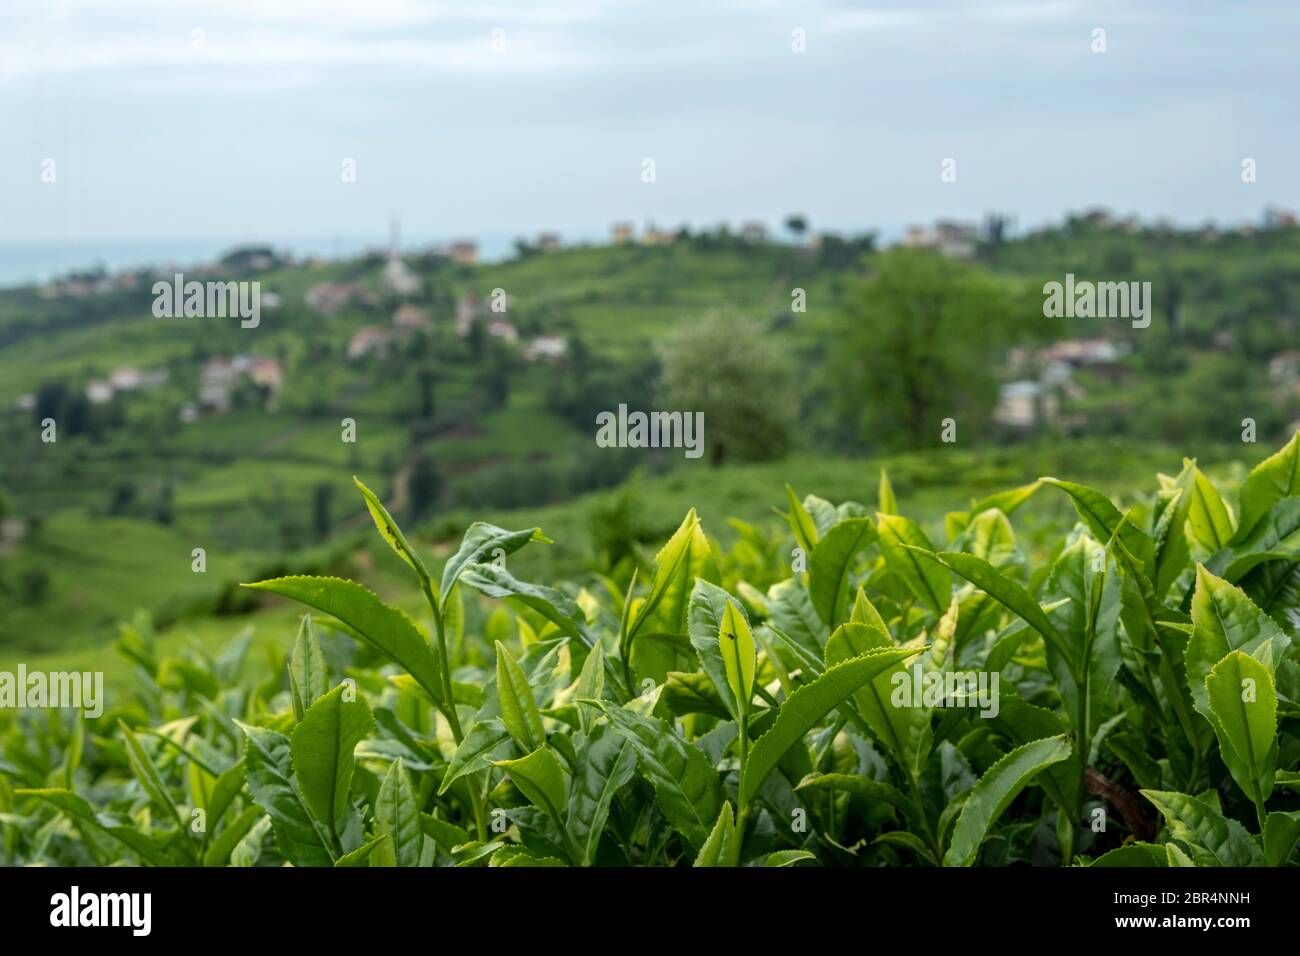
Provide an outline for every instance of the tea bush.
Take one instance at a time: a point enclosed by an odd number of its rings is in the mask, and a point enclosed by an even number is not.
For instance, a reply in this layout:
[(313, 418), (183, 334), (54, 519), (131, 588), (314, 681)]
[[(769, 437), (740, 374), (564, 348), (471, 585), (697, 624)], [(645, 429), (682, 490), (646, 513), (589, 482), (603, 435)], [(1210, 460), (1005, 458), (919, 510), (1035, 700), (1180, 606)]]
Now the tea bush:
[[(595, 574), (585, 587), (518, 580), (507, 568), (509, 554), (549, 542), (541, 531), (475, 524), (436, 574), (370, 491), (357, 482), (378, 531), (425, 595), (429, 611), (420, 622), (347, 579), (291, 575), (247, 586), (307, 607), (292, 653), (254, 661), (247, 631), (214, 658), (196, 649), (161, 657), (147, 626), (123, 626), (118, 646), (138, 675), (137, 690), (95, 721), (50, 710), (5, 715), (0, 773), (0, 858), (4, 863), (347, 866), (828, 865), (1295, 865), (1300, 823), (1300, 649), (1300, 434), (1224, 499), (1192, 460), (1125, 511), (1094, 489), (1054, 477), (998, 494), (946, 515), (942, 547), (903, 514), (883, 473), (875, 508), (787, 492), (786, 535), (733, 522), (740, 539), (726, 551), (707, 535), (693, 510), (645, 569), (622, 581)], [(1068, 495), (1079, 518), (1042, 565), (1029, 562), (1010, 519), (1033, 495)]]

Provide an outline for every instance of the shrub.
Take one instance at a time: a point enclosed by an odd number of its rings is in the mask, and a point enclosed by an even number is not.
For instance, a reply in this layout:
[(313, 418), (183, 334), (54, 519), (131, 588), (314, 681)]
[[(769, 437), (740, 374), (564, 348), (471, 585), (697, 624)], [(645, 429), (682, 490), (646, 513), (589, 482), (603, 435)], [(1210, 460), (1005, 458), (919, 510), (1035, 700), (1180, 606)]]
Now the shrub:
[[(1094, 489), (1052, 477), (995, 495), (946, 516), (942, 548), (902, 513), (883, 474), (875, 508), (786, 492), (790, 573), (763, 590), (745, 578), (770, 566), (770, 541), (748, 528), (730, 553), (710, 541), (694, 511), (626, 589), (602, 577), (592, 589), (519, 581), (506, 567), (511, 553), (550, 542), (537, 528), (513, 531), (475, 522), (436, 576), (371, 492), (359, 485), (378, 530), (428, 600), (427, 626), (350, 580), (290, 575), (248, 585), (308, 607), (291, 654), (255, 669), (246, 632), (214, 659), (197, 650), (162, 658), (147, 628), (124, 627), (118, 646), (142, 676), (135, 699), (113, 707), (97, 730), (41, 711), (8, 721), (0, 766), (0, 848), (6, 862), (341, 866), (368, 865), (989, 865), (1023, 861), (1080, 865), (1279, 865), (1296, 862), (1300, 676), (1300, 435), (1249, 473), (1231, 506), (1192, 462), (1125, 511)], [(1031, 566), (1010, 519), (1034, 495), (1066, 495), (1079, 514), (1045, 566)]]

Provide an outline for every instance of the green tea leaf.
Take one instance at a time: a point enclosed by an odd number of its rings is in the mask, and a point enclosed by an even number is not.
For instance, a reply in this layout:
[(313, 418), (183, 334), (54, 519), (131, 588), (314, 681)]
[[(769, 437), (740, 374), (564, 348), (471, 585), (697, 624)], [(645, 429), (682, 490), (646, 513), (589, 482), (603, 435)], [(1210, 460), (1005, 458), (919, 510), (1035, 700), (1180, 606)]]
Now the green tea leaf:
[(855, 559), (860, 552), (876, 540), (876, 530), (869, 518), (854, 518), (840, 522), (830, 529), (814, 550), (809, 566), (809, 590), (814, 607), (824, 624), (832, 628), (843, 621), (848, 615), (852, 573)]
[(303, 618), (289, 661), (290, 694), (296, 722), (300, 722), (311, 705), (328, 691), (325, 660), (315, 633), (310, 612)]
[(147, 794), (158, 807), (168, 813), (183, 829), (185, 825), (181, 818), (179, 811), (160, 776), (157, 769), (135, 735), (127, 725), (119, 719), (118, 728), (124, 739), (130, 765), (134, 774)]
[(918, 557), (918, 549), (925, 553), (931, 553), (933, 548), (929, 540), (919, 526), (903, 516), (877, 514), (877, 527), (881, 551), (889, 570), (904, 580), (919, 599), (937, 615), (942, 615), (949, 605), (952, 588), (949, 574), (942, 566)]
[(727, 684), (739, 706), (741, 715), (747, 714), (752, 700), (757, 655), (756, 646), (745, 615), (734, 602), (727, 602), (721, 624), (720, 644)]
[(563, 826), (563, 810), (567, 805), (567, 789), (563, 770), (553, 752), (544, 746), (521, 758), (497, 762), (496, 766), (505, 770), (514, 784), (527, 799)]
[(764, 867), (788, 867), (807, 860), (816, 860), (815, 854), (804, 850), (782, 850), (770, 854), (766, 857)]
[(89, 803), (69, 790), (57, 788), (14, 789), (15, 797), (35, 797), (47, 802), (65, 814), (81, 828), (108, 835), (134, 852), (146, 863), (157, 866), (176, 866), (178, 861), (171, 858), (134, 826), (117, 825), (102, 823)]
[(1284, 498), (1300, 496), (1300, 430), (1291, 437), (1284, 447), (1258, 464), (1249, 474), (1241, 488), (1239, 496), (1241, 513), (1233, 543), (1238, 543), (1252, 532), (1257, 522)]
[(913, 553), (945, 566), (970, 582), (1017, 615), (1042, 636), (1046, 642), (1055, 647), (1072, 672), (1078, 673), (1079, 663), (1077, 652), (1065, 640), (1040, 606), (1022, 586), (1000, 572), (986, 561), (973, 555), (950, 552), (930, 553), (914, 548)]
[(602, 702), (600, 707), (609, 719), (613, 729), (631, 742), (637, 752), (642, 773), (654, 787), (659, 808), (671, 825), (697, 850), (705, 842), (722, 804), (721, 791), (717, 773), (700, 750), (682, 738), (661, 720), (635, 714), (628, 709)]
[(354, 475), (353, 480), (355, 485), (362, 494), (369, 513), (380, 535), (392, 548), (419, 576), (421, 580), (427, 580), (429, 576), (419, 556), (406, 540), (400, 529), (377, 496)]
[(785, 490), (790, 510), (786, 516), (788, 522), (799, 546), (809, 557), (813, 554), (818, 543), (818, 529), (812, 518), (797, 496), (792, 486), (786, 483)]
[(688, 613), (688, 629), (691, 645), (695, 650), (703, 670), (712, 684), (724, 708), (724, 714), (738, 720), (740, 712), (728, 678), (727, 667), (723, 660), (722, 635), (725, 621), (734, 601), (723, 589), (707, 581), (697, 579), (692, 591)]
[(891, 515), (898, 514), (898, 504), (892, 485), (884, 468), (880, 472), (880, 477), (878, 495), (878, 512)]
[(551, 540), (536, 527), (518, 531), (509, 531), (484, 522), (474, 522), (467, 528), (457, 552), (447, 560), (441, 580), (440, 594), (447, 595), (465, 570), (471, 565), (490, 564), (496, 559), (516, 552), (530, 542), (550, 544)]
[(286, 859), (298, 866), (332, 866), (333, 858), (292, 780), (291, 741), (282, 734), (240, 723), (245, 735), (244, 758), (248, 787), (254, 801), (269, 814), (278, 847)]
[[(919, 772), (931, 748), (930, 710), (917, 701), (911, 706), (896, 706), (893, 701), (892, 680), (905, 663), (899, 661), (875, 677), (855, 693), (853, 698), (858, 711), (876, 737), (903, 766)], [(827, 642), (825, 660), (828, 667), (882, 649), (891, 649), (895, 647), (891, 639), (876, 628), (851, 622), (836, 629)]]
[(916, 806), (909, 797), (888, 783), (871, 779), (860, 775), (836, 773), (815, 773), (807, 776), (794, 788), (796, 792), (807, 790), (821, 790), (845, 792), (890, 805), (901, 811), (910, 819), (916, 821), (918, 812)]
[(1211, 573), (1202, 566), (1198, 566), (1196, 584), (1192, 602), (1193, 631), (1186, 645), (1185, 663), (1188, 686), (1194, 706), (1203, 716), (1210, 717), (1205, 681), (1216, 664), (1234, 650), (1240, 650), (1261, 661), (1271, 662), (1279, 658), (1289, 643), (1289, 639), (1270, 617), (1253, 604), (1243, 591)]
[(374, 812), (376, 835), (388, 836), (393, 858), (398, 867), (413, 867), (418, 865), (423, 841), (423, 833), (420, 826), (418, 805), (400, 757), (389, 768), (374, 803)]
[(294, 729), (291, 738), (291, 751), (294, 775), (304, 801), (317, 820), (333, 832), (346, 807), (355, 764), (354, 751), (357, 744), (364, 739), (374, 725), (374, 719), (367, 701), (344, 683), (317, 700)]
[(740, 848), (735, 825), (733, 810), (730, 801), (725, 801), (712, 830), (697, 854), (693, 866), (710, 868), (717, 867), (732, 867), (737, 866)]
[(386, 850), (391, 839), (388, 834), (381, 834), (339, 858), (333, 865), (337, 868), (361, 867), (372, 861), (375, 854), (390, 852)]
[(1016, 795), (1043, 769), (1067, 758), (1073, 750), (1066, 736), (1062, 735), (1031, 742), (1015, 749), (996, 762), (979, 780), (969, 794), (957, 819), (950, 843), (943, 860), (944, 866), (970, 866), (974, 861), (990, 827), (1002, 815)]
[(1174, 838), (1188, 846), (1196, 863), (1202, 866), (1263, 866), (1264, 858), (1256, 842), (1241, 824), (1224, 816), (1214, 807), (1198, 798), (1177, 792), (1142, 790), (1142, 794), (1161, 812)]
[(591, 736), (583, 740), (579, 747), (575, 773), (570, 787), (566, 827), (579, 851), (579, 865), (592, 865), (615, 795), (634, 778), (637, 764), (637, 752), (630, 740), (614, 731), (606, 724), (593, 729)]
[(755, 741), (749, 759), (741, 799), (747, 803), (757, 794), (765, 779), (789, 749), (827, 714), (869, 681), (895, 664), (918, 653), (921, 648), (911, 649), (881, 649), (828, 668), (821, 676), (799, 688), (782, 704), (770, 729)]
[(1294, 852), (1297, 841), (1300, 840), (1300, 811), (1269, 813), (1266, 819), (1263, 834), (1264, 853), (1267, 865), (1275, 867), (1286, 864)]
[(501, 760), (508, 759), (513, 750), (511, 734), (499, 719), (488, 719), (475, 722), (466, 732), (448, 765), (438, 791), (439, 795), (445, 793), (457, 780), (466, 775), (483, 769)]
[(1155, 844), (1139, 842), (1115, 848), (1094, 860), (1089, 865), (1093, 867), (1148, 867), (1169, 865), (1165, 847)]
[(497, 690), (502, 722), (507, 730), (525, 752), (530, 753), (541, 747), (547, 741), (542, 719), (526, 677), (505, 646), (498, 641), (495, 646), (497, 663)]
[(1258, 805), (1262, 805), (1272, 791), (1277, 759), (1277, 697), (1270, 670), (1242, 651), (1237, 649), (1224, 657), (1211, 671), (1205, 682), (1209, 708), (1215, 718), (1221, 749), (1231, 751), (1231, 760), (1225, 753), (1225, 761), (1245, 793)]
[(336, 578), (298, 576), (273, 579), (242, 586), (282, 595), (331, 615), (348, 628), (352, 634), (374, 646), (406, 670), (435, 703), (443, 703), (437, 660), (427, 640), (412, 621), (402, 611), (384, 604), (369, 590), (350, 581)]
[(677, 653), (672, 647), (659, 642), (633, 644), (639, 634), (658, 634), (688, 637), (690, 601), (696, 579), (717, 583), (719, 576), (709, 543), (695, 511), (691, 509), (677, 530), (656, 556), (654, 577), (649, 592), (637, 612), (624, 638), (623, 653), (635, 662), (637, 676), (653, 678), (656, 683), (661, 683), (669, 670), (676, 670)]

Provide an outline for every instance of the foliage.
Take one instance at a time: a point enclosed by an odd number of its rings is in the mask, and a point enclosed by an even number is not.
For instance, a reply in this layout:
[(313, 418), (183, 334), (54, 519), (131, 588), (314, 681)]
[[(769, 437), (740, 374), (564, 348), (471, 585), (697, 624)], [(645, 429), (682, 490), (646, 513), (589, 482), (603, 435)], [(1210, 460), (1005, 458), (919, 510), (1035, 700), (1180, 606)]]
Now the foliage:
[(717, 466), (728, 460), (759, 461), (783, 456), (794, 440), (794, 429), (799, 416), (799, 398), (794, 386), (794, 369), (778, 346), (764, 340), (756, 323), (726, 312), (712, 312), (699, 322), (681, 328), (666, 339), (658, 353), (663, 366), (663, 408), (691, 413), (702, 412), (708, 430), (706, 442), (710, 461)]
[(971, 429), (985, 423), (996, 402), (998, 362), (1008, 343), (1043, 325), (1037, 299), (1031, 304), (1023, 291), (969, 267), (926, 251), (895, 249), (880, 255), (871, 274), (848, 297), (842, 309), (828, 363), (835, 382), (834, 400), (858, 439), (872, 445), (931, 445), (939, 434), (942, 419), (953, 417)]
[[(745, 576), (767, 562), (716, 547), (694, 511), (626, 588), (599, 574), (583, 586), (522, 581), (508, 568), (517, 552), (551, 543), (540, 531), (474, 523), (440, 570), (430, 568), (372, 492), (357, 483), (380, 535), (425, 597), (428, 612), (415, 619), (352, 581), (290, 576), (250, 585), (309, 607), (290, 655), (255, 662), (246, 632), (215, 657), (196, 651), (164, 656), (145, 631), (125, 627), (118, 648), (137, 668), (137, 692), (93, 721), (37, 710), (0, 724), (0, 862), (57, 864), (378, 866), (821, 865), (1284, 865), (1296, 863), (1300, 745), (1300, 587), (1300, 433), (1225, 499), (1191, 461), (1125, 510), (1091, 487), (1053, 478), (993, 495), (947, 515), (941, 545), (910, 519), (886, 475), (874, 505), (786, 493), (792, 572), (760, 588)], [(1011, 519), (1028, 499), (1060, 495), (1079, 516), (1045, 565), (1031, 567)]]

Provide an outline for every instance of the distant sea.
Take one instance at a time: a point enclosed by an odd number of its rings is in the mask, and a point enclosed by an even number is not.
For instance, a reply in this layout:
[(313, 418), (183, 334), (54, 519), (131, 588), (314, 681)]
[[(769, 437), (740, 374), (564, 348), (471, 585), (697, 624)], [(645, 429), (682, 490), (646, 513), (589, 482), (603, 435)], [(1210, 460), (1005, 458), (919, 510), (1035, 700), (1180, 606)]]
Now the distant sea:
[[(350, 258), (372, 250), (386, 250), (388, 245), (387, 235), (360, 237), (311, 237), (226, 239), (172, 238), (142, 239), (77, 239), (55, 242), (30, 242), (0, 241), (0, 288), (42, 282), (70, 273), (102, 266), (110, 272), (152, 266), (188, 267), (212, 260), (237, 247), (251, 245), (268, 246), (281, 253), (289, 253), (298, 257), (317, 256), (329, 259)], [(480, 261), (496, 261), (513, 255), (515, 235), (477, 236)], [(402, 251), (410, 254), (451, 241), (448, 237), (404, 237), (401, 242)], [(575, 236), (565, 241), (582, 241), (582, 237)]]
[[(215, 259), (240, 246), (269, 246), (277, 252), (298, 257), (318, 256), (327, 259), (344, 259), (389, 248), (387, 234), (362, 236), (320, 236), (298, 237), (81, 239), (29, 242), (0, 239), (0, 288), (37, 283), (102, 266), (110, 273), (147, 267), (175, 266), (182, 269)], [(516, 238), (536, 239), (535, 233), (483, 234), (475, 236), (467, 233), (450, 236), (403, 235), (400, 244), (403, 253), (409, 255), (462, 238), (473, 238), (479, 243), (479, 261), (492, 262), (512, 257)], [(609, 234), (598, 230), (559, 232), (563, 244), (607, 243)], [(873, 227), (881, 245), (899, 241), (903, 227), (878, 227)], [(780, 230), (770, 224), (774, 240), (782, 238)], [(861, 230), (847, 229), (840, 234), (853, 234)]]

